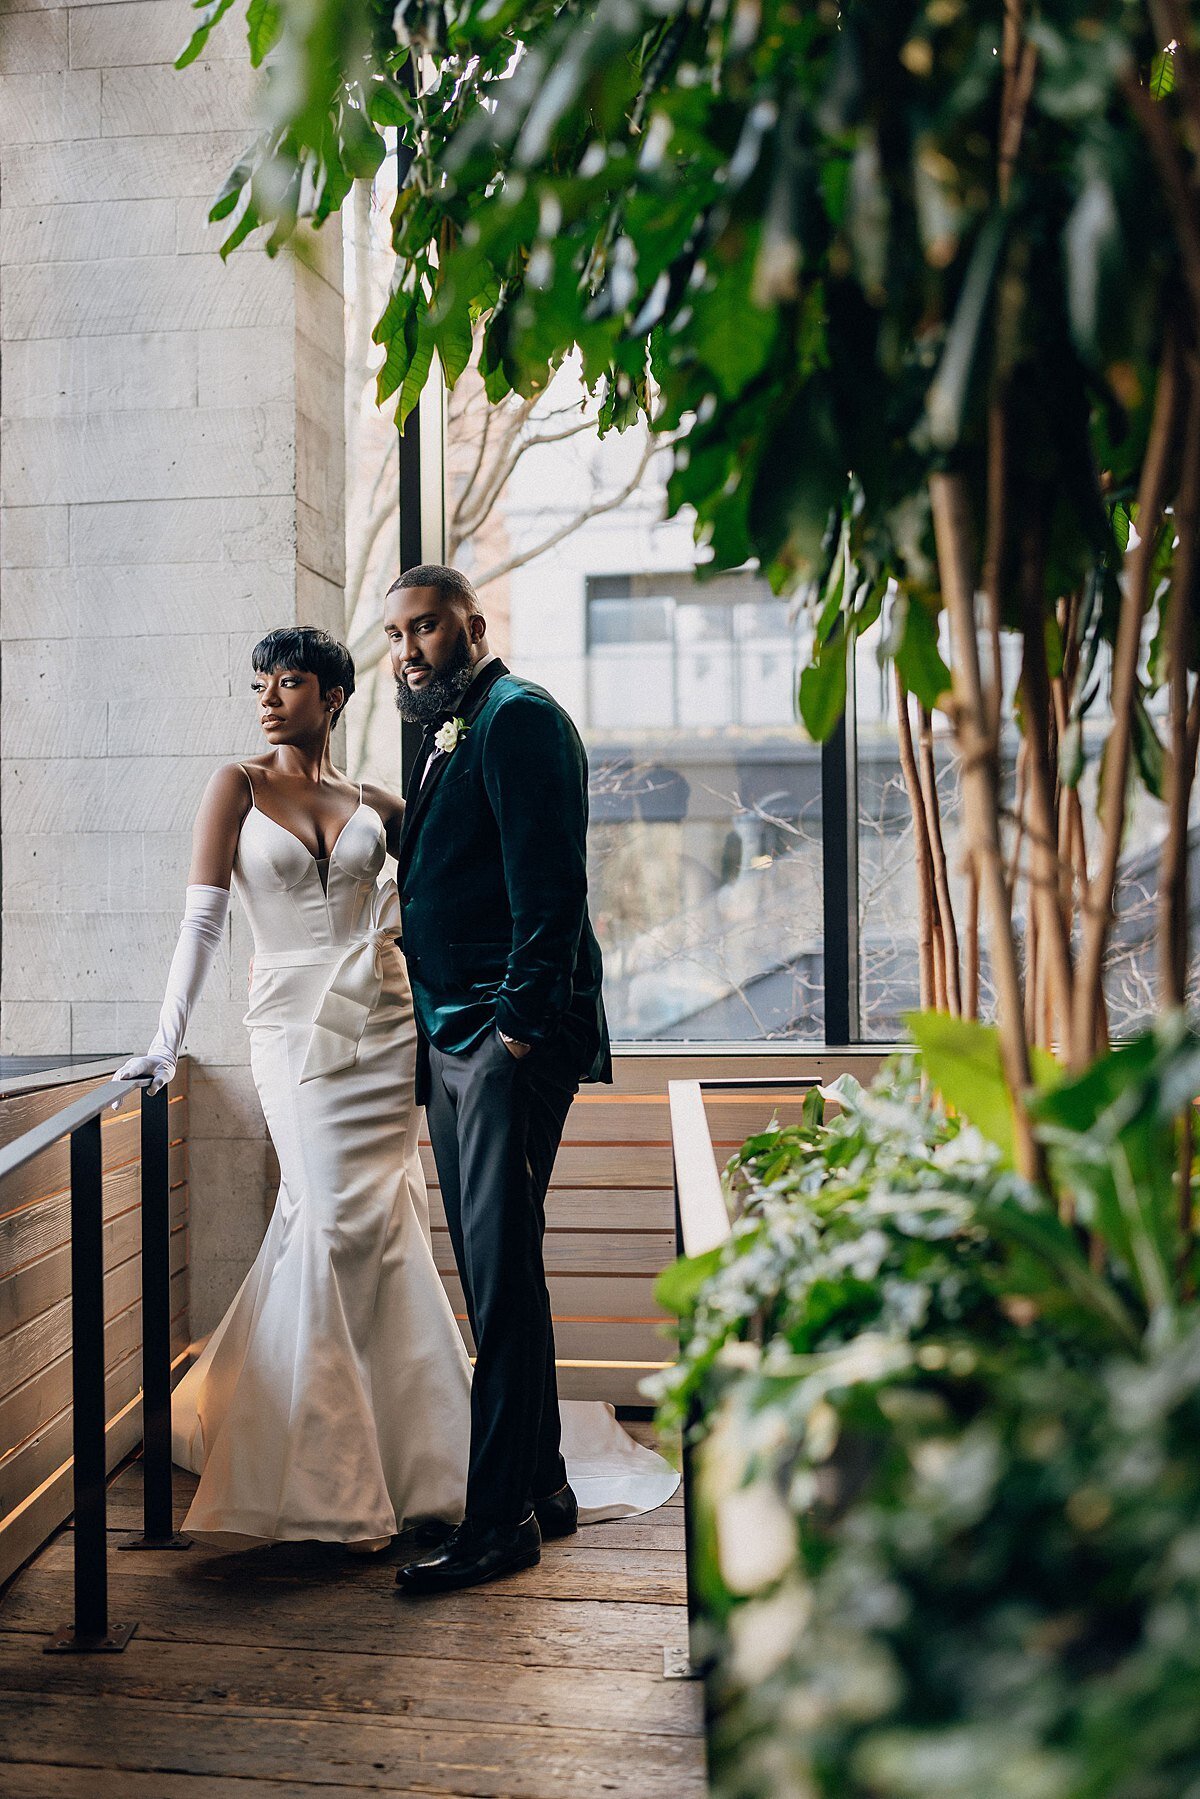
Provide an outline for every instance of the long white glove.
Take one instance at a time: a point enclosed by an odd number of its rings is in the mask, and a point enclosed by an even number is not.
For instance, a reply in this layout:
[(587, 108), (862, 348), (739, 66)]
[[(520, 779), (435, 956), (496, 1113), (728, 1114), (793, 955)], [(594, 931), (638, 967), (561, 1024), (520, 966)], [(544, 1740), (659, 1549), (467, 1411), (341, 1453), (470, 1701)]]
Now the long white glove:
[(130, 1059), (117, 1070), (115, 1080), (148, 1081), (151, 1095), (173, 1079), (190, 1015), (198, 999), (222, 938), (231, 898), (227, 889), (194, 883), (186, 888), (185, 912), (170, 968), (157, 1030), (145, 1056)]

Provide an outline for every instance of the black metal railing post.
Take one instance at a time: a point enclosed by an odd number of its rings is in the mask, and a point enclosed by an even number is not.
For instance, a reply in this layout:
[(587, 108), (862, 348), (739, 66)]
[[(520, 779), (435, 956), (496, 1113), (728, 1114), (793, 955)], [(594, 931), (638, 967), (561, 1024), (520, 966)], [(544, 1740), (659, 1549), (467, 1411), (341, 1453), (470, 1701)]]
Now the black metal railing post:
[(165, 1087), (156, 1094), (142, 1093), (140, 1118), (141, 1138), (142, 1419), (143, 1427), (143, 1532), (119, 1543), (121, 1551), (188, 1549), (192, 1540), (174, 1531), (171, 1439), (170, 1160), (169, 1094)]
[(123, 1650), (135, 1627), (132, 1623), (110, 1624), (108, 1617), (106, 1484), (107, 1479), (102, 1158), (101, 1121), (98, 1114), (75, 1127), (70, 1133), (70, 1166), (74, 1533), (74, 1621), (58, 1630), (45, 1647), (50, 1654)]

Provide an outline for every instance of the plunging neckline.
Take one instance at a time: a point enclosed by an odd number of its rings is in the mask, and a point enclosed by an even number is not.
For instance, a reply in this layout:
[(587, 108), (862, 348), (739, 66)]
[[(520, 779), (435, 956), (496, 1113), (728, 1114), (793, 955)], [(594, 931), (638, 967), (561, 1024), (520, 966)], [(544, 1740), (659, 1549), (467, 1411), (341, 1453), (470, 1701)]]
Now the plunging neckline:
[(365, 807), (362, 785), (360, 782), (360, 798), (357, 806), (341, 827), (327, 855), (323, 858), (315, 855), (298, 835), (275, 819), (258, 806), (253, 781), (243, 765), (242, 771), (246, 776), (251, 793), (251, 810), (256, 812), (274, 826), (299, 844), (315, 866), (324, 861), (327, 865), (331, 865), (338, 845), (350, 824)]
[(365, 802), (360, 800), (358, 805), (341, 828), (327, 857), (317, 857), (296, 833), (284, 826), (256, 804), (252, 809), (299, 845), (315, 866), (322, 861), (332, 864), (336, 850), (346, 830), (365, 806)]

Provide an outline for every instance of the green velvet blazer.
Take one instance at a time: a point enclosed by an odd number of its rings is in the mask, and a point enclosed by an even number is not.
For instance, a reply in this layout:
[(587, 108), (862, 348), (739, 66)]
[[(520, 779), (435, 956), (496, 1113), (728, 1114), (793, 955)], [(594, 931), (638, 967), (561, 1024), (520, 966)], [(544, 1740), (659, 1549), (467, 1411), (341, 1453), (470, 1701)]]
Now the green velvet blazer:
[(403, 938), (418, 1024), (424, 1039), (448, 1054), (468, 1054), (495, 1028), (525, 1043), (579, 1081), (611, 1081), (611, 1056), (601, 990), (602, 956), (588, 917), (586, 868), (587, 764), (584, 748), (570, 717), (544, 689), (511, 674), (498, 658), (468, 688), (460, 715), (467, 727), (452, 752), (436, 757), (422, 780), (433, 749), (431, 730), (409, 778), (398, 862)]

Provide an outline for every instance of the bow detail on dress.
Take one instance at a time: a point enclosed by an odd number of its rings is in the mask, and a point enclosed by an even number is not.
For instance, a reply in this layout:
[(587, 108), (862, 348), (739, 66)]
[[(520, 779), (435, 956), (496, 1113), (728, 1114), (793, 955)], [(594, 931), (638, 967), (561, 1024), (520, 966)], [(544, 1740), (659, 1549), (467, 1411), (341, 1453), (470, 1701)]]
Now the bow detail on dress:
[(373, 890), (367, 934), (348, 945), (332, 970), (313, 1014), (313, 1027), (299, 1079), (301, 1083), (321, 1075), (332, 1074), (353, 1065), (368, 1018), (379, 1000), (383, 982), (382, 949), (400, 933), (401, 919), (398, 891), (394, 879), (388, 879)]

